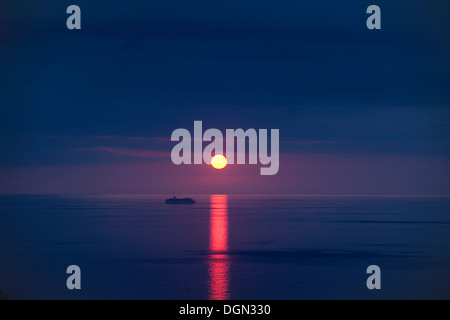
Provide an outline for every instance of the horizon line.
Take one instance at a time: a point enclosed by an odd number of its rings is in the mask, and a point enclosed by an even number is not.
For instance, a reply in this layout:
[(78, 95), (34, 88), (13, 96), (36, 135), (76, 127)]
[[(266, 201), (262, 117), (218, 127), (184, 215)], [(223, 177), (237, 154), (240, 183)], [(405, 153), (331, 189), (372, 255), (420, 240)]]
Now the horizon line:
[[(305, 194), (283, 193), (227, 193), (219, 192), (217, 193), (183, 193), (182, 196), (189, 195), (205, 196), (214, 195), (225, 195), (248, 196), (288, 196), (311, 197), (441, 197), (439, 198), (450, 197), (450, 194), (446, 195), (447, 194), (316, 194)], [(0, 193), (0, 196), (163, 196), (174, 195), (174, 193)]]

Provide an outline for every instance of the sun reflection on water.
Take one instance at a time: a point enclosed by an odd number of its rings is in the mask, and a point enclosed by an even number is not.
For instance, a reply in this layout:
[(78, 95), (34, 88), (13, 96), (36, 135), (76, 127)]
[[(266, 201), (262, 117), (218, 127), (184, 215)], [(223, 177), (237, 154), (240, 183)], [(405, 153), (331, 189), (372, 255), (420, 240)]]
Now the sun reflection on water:
[(210, 216), (210, 241), (209, 272), (209, 300), (225, 300), (229, 299), (230, 264), (229, 257), (227, 253), (228, 249), (228, 226), (227, 195), (211, 195)]

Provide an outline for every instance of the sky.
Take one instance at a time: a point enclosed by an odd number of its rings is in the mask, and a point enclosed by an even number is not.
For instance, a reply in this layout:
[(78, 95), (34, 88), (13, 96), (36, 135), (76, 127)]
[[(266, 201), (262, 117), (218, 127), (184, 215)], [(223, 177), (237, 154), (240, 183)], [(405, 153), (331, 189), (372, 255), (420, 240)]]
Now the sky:
[[(178, 195), (203, 193), (373, 194), (450, 195), (450, 37), (449, 2), (444, 0), (428, 1), (405, 0), (393, 1), (210, 1), (63, 1), (59, 0), (21, 1), (4, 0), (0, 4), (0, 193), (11, 194), (44, 193), (59, 194), (152, 193)], [(169, 140), (173, 129), (185, 128), (192, 132), (194, 120), (202, 120), (204, 129), (280, 129), (280, 170), (275, 176), (259, 176), (260, 165), (230, 165), (221, 171), (206, 165), (174, 165), (169, 156), (175, 143)], [(68, 30), (66, 8), (74, 3), (81, 8), (81, 30)], [(366, 8), (375, 3), (381, 8), (381, 30), (368, 30)]]

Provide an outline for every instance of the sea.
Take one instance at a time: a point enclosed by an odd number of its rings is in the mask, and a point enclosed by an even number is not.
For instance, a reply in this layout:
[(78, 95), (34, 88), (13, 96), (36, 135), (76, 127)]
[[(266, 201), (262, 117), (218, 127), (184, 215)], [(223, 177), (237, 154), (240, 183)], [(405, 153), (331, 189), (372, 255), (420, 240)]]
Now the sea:
[[(164, 200), (172, 195), (0, 195), (0, 290), (11, 299), (139, 299), (162, 300), (242, 300), (352, 299), (450, 299), (450, 198), (419, 196), (333, 196), (279, 195), (188, 195), (196, 200), (195, 204), (167, 205)], [(70, 266), (78, 266), (80, 289), (69, 289)], [(376, 273), (369, 266), (378, 266)], [(378, 288), (371, 287), (376, 281)]]

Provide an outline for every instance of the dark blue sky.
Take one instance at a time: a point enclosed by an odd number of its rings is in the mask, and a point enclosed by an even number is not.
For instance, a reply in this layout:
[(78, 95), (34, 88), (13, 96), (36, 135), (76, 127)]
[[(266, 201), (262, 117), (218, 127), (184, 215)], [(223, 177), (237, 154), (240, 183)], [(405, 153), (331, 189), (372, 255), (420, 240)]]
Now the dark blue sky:
[[(269, 181), (268, 186), (289, 185), (288, 191), (308, 193), (419, 193), (446, 194), (450, 192), (449, 174), (450, 76), (450, 29), (448, 1), (253, 1), (42, 1), (2, 1), (0, 5), (0, 170), (0, 192), (58, 192), (64, 180), (50, 179), (55, 176), (83, 176), (88, 165), (97, 173), (107, 166), (130, 166), (139, 176), (138, 164), (144, 163), (160, 180), (171, 179), (171, 170), (192, 171), (191, 167), (171, 168), (170, 158), (164, 157), (174, 144), (166, 140), (174, 129), (182, 127), (192, 130), (193, 120), (203, 120), (205, 128), (279, 128), (281, 140), (280, 151), (287, 160), (280, 163), (280, 171), (312, 176), (302, 185), (291, 182), (288, 174)], [(66, 192), (169, 192), (170, 187), (160, 189), (146, 184), (121, 183), (129, 178), (127, 168), (116, 177), (117, 191), (106, 188), (105, 176), (98, 175), (98, 187), (88, 188), (88, 175), (75, 189), (67, 188)], [(80, 5), (82, 13), (82, 30), (69, 31), (66, 27), (66, 7), (71, 4)], [(380, 5), (382, 12), (382, 30), (366, 29), (366, 8), (372, 4)], [(295, 157), (323, 164), (322, 169), (305, 172), (305, 166), (299, 169)], [(385, 176), (377, 183), (370, 184), (375, 165), (381, 166)], [(44, 176), (55, 182), (42, 189), (38, 182)], [(262, 192), (249, 182), (246, 188), (237, 192)], [(336, 164), (350, 161), (358, 163), (345, 169)], [(336, 177), (320, 175), (325, 170), (335, 173)], [(321, 185), (308, 189), (312, 181), (321, 181)], [(231, 182), (223, 192), (236, 191)], [(399, 172), (400, 177), (392, 178), (392, 172)], [(411, 175), (422, 175), (415, 180)]]

